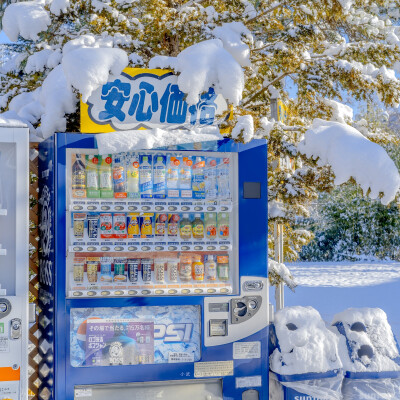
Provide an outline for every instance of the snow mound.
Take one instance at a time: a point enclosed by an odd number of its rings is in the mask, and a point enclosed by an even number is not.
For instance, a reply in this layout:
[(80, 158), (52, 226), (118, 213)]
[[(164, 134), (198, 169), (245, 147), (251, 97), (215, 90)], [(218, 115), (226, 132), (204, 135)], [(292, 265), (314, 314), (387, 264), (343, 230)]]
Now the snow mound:
[(175, 130), (171, 131), (160, 129), (123, 131), (101, 134), (96, 135), (97, 145), (99, 154), (117, 153), (135, 150), (156, 148), (188, 143), (211, 141), (222, 140), (223, 138), (219, 131), (218, 127), (214, 126), (197, 128), (190, 130)]
[[(340, 356), (346, 371), (355, 372), (369, 372), (400, 371), (400, 358), (399, 349), (397, 345), (391, 328), (387, 320), (387, 317), (384, 311), (378, 308), (361, 308), (357, 309), (351, 308), (335, 315), (332, 322), (341, 334), (339, 348)], [(398, 361), (394, 361), (397, 357)]]
[(394, 163), (382, 147), (368, 140), (357, 129), (342, 123), (332, 122), (316, 119), (310, 129), (305, 133), (305, 137), (298, 145), (298, 150), (307, 156), (318, 160), (318, 165), (330, 164), (335, 175), (335, 185), (340, 185), (353, 177), (360, 186), (365, 194), (370, 190), (369, 197), (373, 199), (377, 198), (382, 191), (383, 195), (381, 199), (382, 204), (386, 205), (393, 201), (400, 187), (400, 178), (399, 173)]
[(39, 39), (38, 34), (39, 33), (46, 30), (51, 23), (51, 20), (48, 12), (44, 8), (44, 3), (40, 1), (26, 1), (10, 4), (5, 10), (2, 22), (4, 31), (10, 40), (14, 42), (18, 40), (18, 36), (20, 35), (25, 39), (35, 41)]
[(40, 102), (43, 106), (44, 112), (41, 117), (41, 132), (44, 139), (50, 136), (56, 132), (65, 132), (66, 128), (66, 121), (65, 114), (75, 112), (76, 99), (71, 87), (67, 83), (61, 64), (54, 69), (50, 73), (43, 82), (40, 97)]
[(246, 143), (252, 140), (254, 136), (254, 128), (253, 117), (250, 115), (243, 115), (245, 116), (240, 116), (237, 118), (237, 122), (235, 126), (232, 131), (231, 135), (233, 139), (238, 139), (241, 134), (242, 136), (243, 142)]
[(249, 30), (245, 26), (242, 22), (232, 22), (230, 23), (226, 23), (221, 26), (215, 28), (212, 32), (214, 36), (222, 41), (224, 47), (235, 59), (242, 67), (248, 67), (251, 65), (250, 58), (250, 49), (248, 45), (242, 41), (243, 36), (251, 43), (254, 41), (253, 36)]
[(79, 47), (74, 49), (68, 49), (67, 53), (63, 55), (62, 65), (68, 84), (76, 88), (81, 93), (83, 102), (86, 102), (94, 90), (107, 83), (110, 73), (115, 76), (119, 75), (128, 64), (128, 56), (125, 51), (117, 48)]
[(226, 99), (235, 105), (238, 105), (242, 97), (242, 93), (244, 88), (244, 74), (240, 65), (224, 47), (223, 42), (219, 39), (211, 39), (195, 44), (182, 51), (177, 57), (157, 56), (152, 58), (149, 64), (149, 68), (171, 68), (180, 74), (177, 82), (180, 90), (188, 95), (186, 100), (189, 105), (193, 105), (198, 103), (200, 94), (208, 91), (210, 87), (214, 87), (216, 93), (221, 95)]
[(342, 368), (342, 364), (338, 356), (338, 337), (332, 332), (328, 330), (318, 311), (311, 307), (294, 306), (285, 308), (276, 312), (274, 321), (276, 334), (279, 344), (270, 357), (270, 365), (273, 372), (283, 375), (290, 375), (307, 373), (309, 372), (320, 373)]

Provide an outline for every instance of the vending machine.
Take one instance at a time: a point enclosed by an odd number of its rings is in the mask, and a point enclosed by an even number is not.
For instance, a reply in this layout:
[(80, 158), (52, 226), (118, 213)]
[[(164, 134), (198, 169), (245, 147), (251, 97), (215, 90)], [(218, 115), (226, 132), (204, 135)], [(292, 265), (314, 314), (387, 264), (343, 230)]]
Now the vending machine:
[(40, 300), (41, 354), (39, 399), (137, 399), (236, 399), (254, 400), (268, 398), (268, 335), (269, 313), (267, 258), (267, 149), (265, 140), (254, 140), (247, 145), (228, 140), (196, 143), (149, 150), (138, 150), (115, 154), (98, 154), (95, 135), (60, 133), (40, 144), (39, 150), (41, 223)]
[(28, 189), (29, 159), (28, 153), (29, 147), (29, 128), (7, 123), (0, 127), (0, 290), (0, 399), (15, 400), (28, 400), (28, 326), (29, 260), (28, 213), (29, 207), (28, 203), (29, 195)]

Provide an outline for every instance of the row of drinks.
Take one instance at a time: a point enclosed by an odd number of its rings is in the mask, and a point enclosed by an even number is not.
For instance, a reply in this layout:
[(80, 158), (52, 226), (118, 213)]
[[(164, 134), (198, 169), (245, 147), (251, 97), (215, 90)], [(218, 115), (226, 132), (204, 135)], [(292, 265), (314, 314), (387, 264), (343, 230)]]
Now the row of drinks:
[(230, 157), (223, 157), (183, 156), (179, 154), (146, 154), (129, 152), (110, 155), (94, 155), (72, 154), (72, 195), (76, 198), (174, 198), (213, 199), (230, 199), (229, 181), (230, 167)]
[(217, 213), (213, 212), (192, 214), (188, 213), (179, 214), (175, 213), (170, 214), (158, 213), (101, 213), (89, 212), (87, 213), (72, 213), (73, 232), (75, 239), (82, 239), (86, 238), (89, 240), (104, 239), (151, 238), (155, 237), (160, 239), (167, 238), (174, 240), (179, 238), (182, 240), (201, 240), (228, 239), (230, 234), (229, 214), (224, 212)]
[(170, 283), (187, 282), (214, 282), (218, 280), (223, 282), (229, 280), (229, 256), (225, 254), (223, 255), (210, 255), (191, 254), (187, 253), (175, 258), (136, 258), (114, 257), (75, 257), (73, 264), (73, 279), (75, 283), (83, 283), (85, 275), (89, 283), (115, 283), (128, 282), (132, 284), (144, 283), (145, 284), (156, 283), (161, 284), (167, 281)]

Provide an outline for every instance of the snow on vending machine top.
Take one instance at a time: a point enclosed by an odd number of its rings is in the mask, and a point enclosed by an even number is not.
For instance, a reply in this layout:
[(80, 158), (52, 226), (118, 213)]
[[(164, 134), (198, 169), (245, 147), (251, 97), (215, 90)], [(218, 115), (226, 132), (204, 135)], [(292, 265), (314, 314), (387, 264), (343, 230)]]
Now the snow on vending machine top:
[(28, 163), (29, 131), (27, 127), (18, 122), (6, 121), (0, 125), (0, 256), (0, 399), (15, 400), (26, 400), (28, 396), (28, 374), (27, 370), (28, 358), (28, 274), (28, 246), (29, 242), (28, 231), (29, 211), (28, 202), (28, 177), (29, 167)]
[[(242, 399), (251, 400), (268, 398), (268, 351), (267, 200), (267, 149), (265, 140), (254, 140), (248, 144), (239, 144), (229, 140), (197, 143), (114, 154), (98, 154), (96, 135), (60, 133), (41, 143), (39, 148), (42, 266), (39, 292), (41, 337), (40, 399), (135, 399)], [(159, 77), (153, 80), (163, 84), (164, 95), (171, 87), (171, 74), (158, 71)], [(89, 111), (109, 118), (94, 105)], [(117, 82), (129, 83), (129, 79), (122, 74)], [(160, 94), (161, 108), (168, 105)], [(150, 80), (148, 71), (143, 77)], [(114, 107), (111, 101), (106, 108)]]

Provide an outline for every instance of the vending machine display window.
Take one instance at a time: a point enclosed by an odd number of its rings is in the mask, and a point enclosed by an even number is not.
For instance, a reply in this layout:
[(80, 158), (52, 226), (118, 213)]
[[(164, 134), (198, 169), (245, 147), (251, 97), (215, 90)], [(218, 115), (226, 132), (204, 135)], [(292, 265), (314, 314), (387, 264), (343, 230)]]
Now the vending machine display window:
[(166, 306), (103, 308), (81, 308), (71, 309), (70, 352), (71, 366), (76, 367), (92, 367), (103, 366), (172, 363), (193, 362), (200, 360), (201, 352), (201, 321), (200, 306)]
[(68, 249), (67, 264), (67, 292), (69, 297), (93, 297), (230, 294), (238, 292), (238, 196), (237, 189), (238, 162), (236, 153), (181, 151), (147, 151), (100, 155), (91, 149), (80, 150), (72, 149), (67, 154), (67, 242)]

